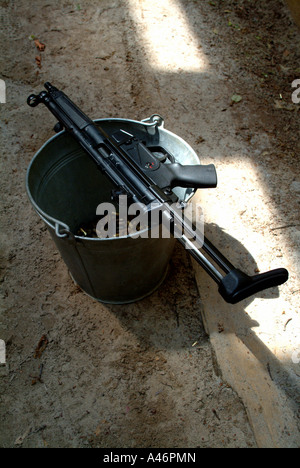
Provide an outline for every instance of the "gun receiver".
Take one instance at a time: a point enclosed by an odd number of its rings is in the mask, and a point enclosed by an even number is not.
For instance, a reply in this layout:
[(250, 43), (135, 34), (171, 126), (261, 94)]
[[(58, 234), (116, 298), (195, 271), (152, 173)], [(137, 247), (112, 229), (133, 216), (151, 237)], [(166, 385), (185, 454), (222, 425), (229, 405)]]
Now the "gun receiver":
[[(182, 165), (172, 160), (172, 156), (162, 147), (147, 147), (141, 139), (127, 131), (121, 129), (110, 135), (82, 112), (64, 93), (53, 86), (49, 83), (45, 83), (46, 91), (42, 91), (39, 95), (30, 95), (27, 100), (29, 106), (34, 107), (43, 102), (59, 122), (55, 125), (55, 131), (67, 130), (112, 182), (135, 201), (146, 205), (157, 204), (161, 206), (163, 211), (172, 222), (173, 231), (181, 234), (175, 237), (186, 247), (192, 256), (217, 283), (219, 292), (226, 302), (234, 304), (265, 289), (283, 284), (288, 278), (288, 271), (283, 268), (278, 269), (251, 277), (235, 268), (209, 240), (201, 235), (190, 221), (183, 219), (180, 209), (174, 208), (174, 202), (177, 198), (172, 191), (173, 187), (197, 188), (214, 188), (217, 184), (217, 177), (214, 165), (198, 165), (188, 166)], [(189, 238), (195, 238), (195, 242), (191, 242)], [(163, 161), (168, 158), (168, 164)]]

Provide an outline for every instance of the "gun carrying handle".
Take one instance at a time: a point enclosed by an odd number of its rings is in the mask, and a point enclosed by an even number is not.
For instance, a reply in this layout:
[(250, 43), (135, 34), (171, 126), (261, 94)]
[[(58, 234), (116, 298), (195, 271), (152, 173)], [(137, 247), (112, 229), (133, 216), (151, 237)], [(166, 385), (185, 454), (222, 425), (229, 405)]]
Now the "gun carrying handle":
[(244, 299), (259, 292), (269, 288), (281, 285), (287, 281), (289, 275), (287, 270), (283, 268), (279, 268), (268, 272), (252, 276), (249, 276), (238, 269), (233, 269), (220, 281), (219, 288), (219, 292), (226, 302), (233, 304), (235, 304)]

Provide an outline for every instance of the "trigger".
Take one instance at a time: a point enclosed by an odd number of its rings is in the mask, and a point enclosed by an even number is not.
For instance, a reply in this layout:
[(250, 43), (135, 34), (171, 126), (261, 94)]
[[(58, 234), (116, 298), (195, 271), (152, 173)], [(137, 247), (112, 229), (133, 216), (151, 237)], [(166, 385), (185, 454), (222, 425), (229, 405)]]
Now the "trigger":
[(164, 163), (167, 159), (167, 154), (161, 152), (153, 151), (152, 153), (155, 158), (158, 159), (159, 162)]

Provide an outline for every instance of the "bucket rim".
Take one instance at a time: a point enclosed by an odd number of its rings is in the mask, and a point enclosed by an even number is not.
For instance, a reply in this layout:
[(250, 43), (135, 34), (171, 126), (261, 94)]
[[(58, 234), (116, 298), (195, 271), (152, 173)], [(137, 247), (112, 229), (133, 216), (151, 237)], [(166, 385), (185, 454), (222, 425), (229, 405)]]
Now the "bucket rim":
[[(96, 242), (103, 241), (115, 241), (123, 239), (133, 238), (134, 236), (131, 235), (105, 238), (97, 238), (75, 235), (71, 230), (67, 224), (57, 219), (52, 217), (43, 211), (36, 203), (31, 193), (29, 186), (29, 178), (31, 169), (39, 155), (45, 148), (50, 143), (60, 137), (64, 134), (68, 134), (67, 130), (63, 130), (48, 139), (34, 154), (27, 168), (25, 184), (28, 197), (35, 210), (39, 216), (49, 227), (53, 229), (58, 237), (63, 238), (70, 237), (74, 239), (92, 241)], [(149, 118), (139, 121), (139, 120), (120, 118), (117, 117), (96, 119), (92, 120), (96, 123), (105, 121), (120, 122), (128, 122), (145, 126), (146, 127), (158, 127), (166, 133), (180, 141), (183, 145), (187, 146), (196, 159), (200, 161), (198, 156), (191, 146), (181, 137), (164, 128), (164, 119), (157, 114), (155, 114)], [(187, 202), (196, 194), (194, 189), (191, 194), (183, 201)], [(149, 227), (139, 231), (139, 236), (144, 233), (151, 230)], [(157, 116), (160, 119), (153, 119)]]

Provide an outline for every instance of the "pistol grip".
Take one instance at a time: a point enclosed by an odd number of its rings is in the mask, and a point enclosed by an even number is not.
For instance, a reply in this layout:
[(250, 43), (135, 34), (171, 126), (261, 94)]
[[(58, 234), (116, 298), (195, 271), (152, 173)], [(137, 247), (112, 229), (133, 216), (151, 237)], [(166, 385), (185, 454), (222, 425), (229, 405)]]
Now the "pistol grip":
[(173, 163), (165, 166), (169, 171), (171, 175), (171, 189), (178, 186), (186, 188), (192, 188), (196, 189), (207, 188), (215, 188), (217, 185), (217, 175), (215, 167), (213, 164), (205, 165), (182, 165), (178, 163)]

